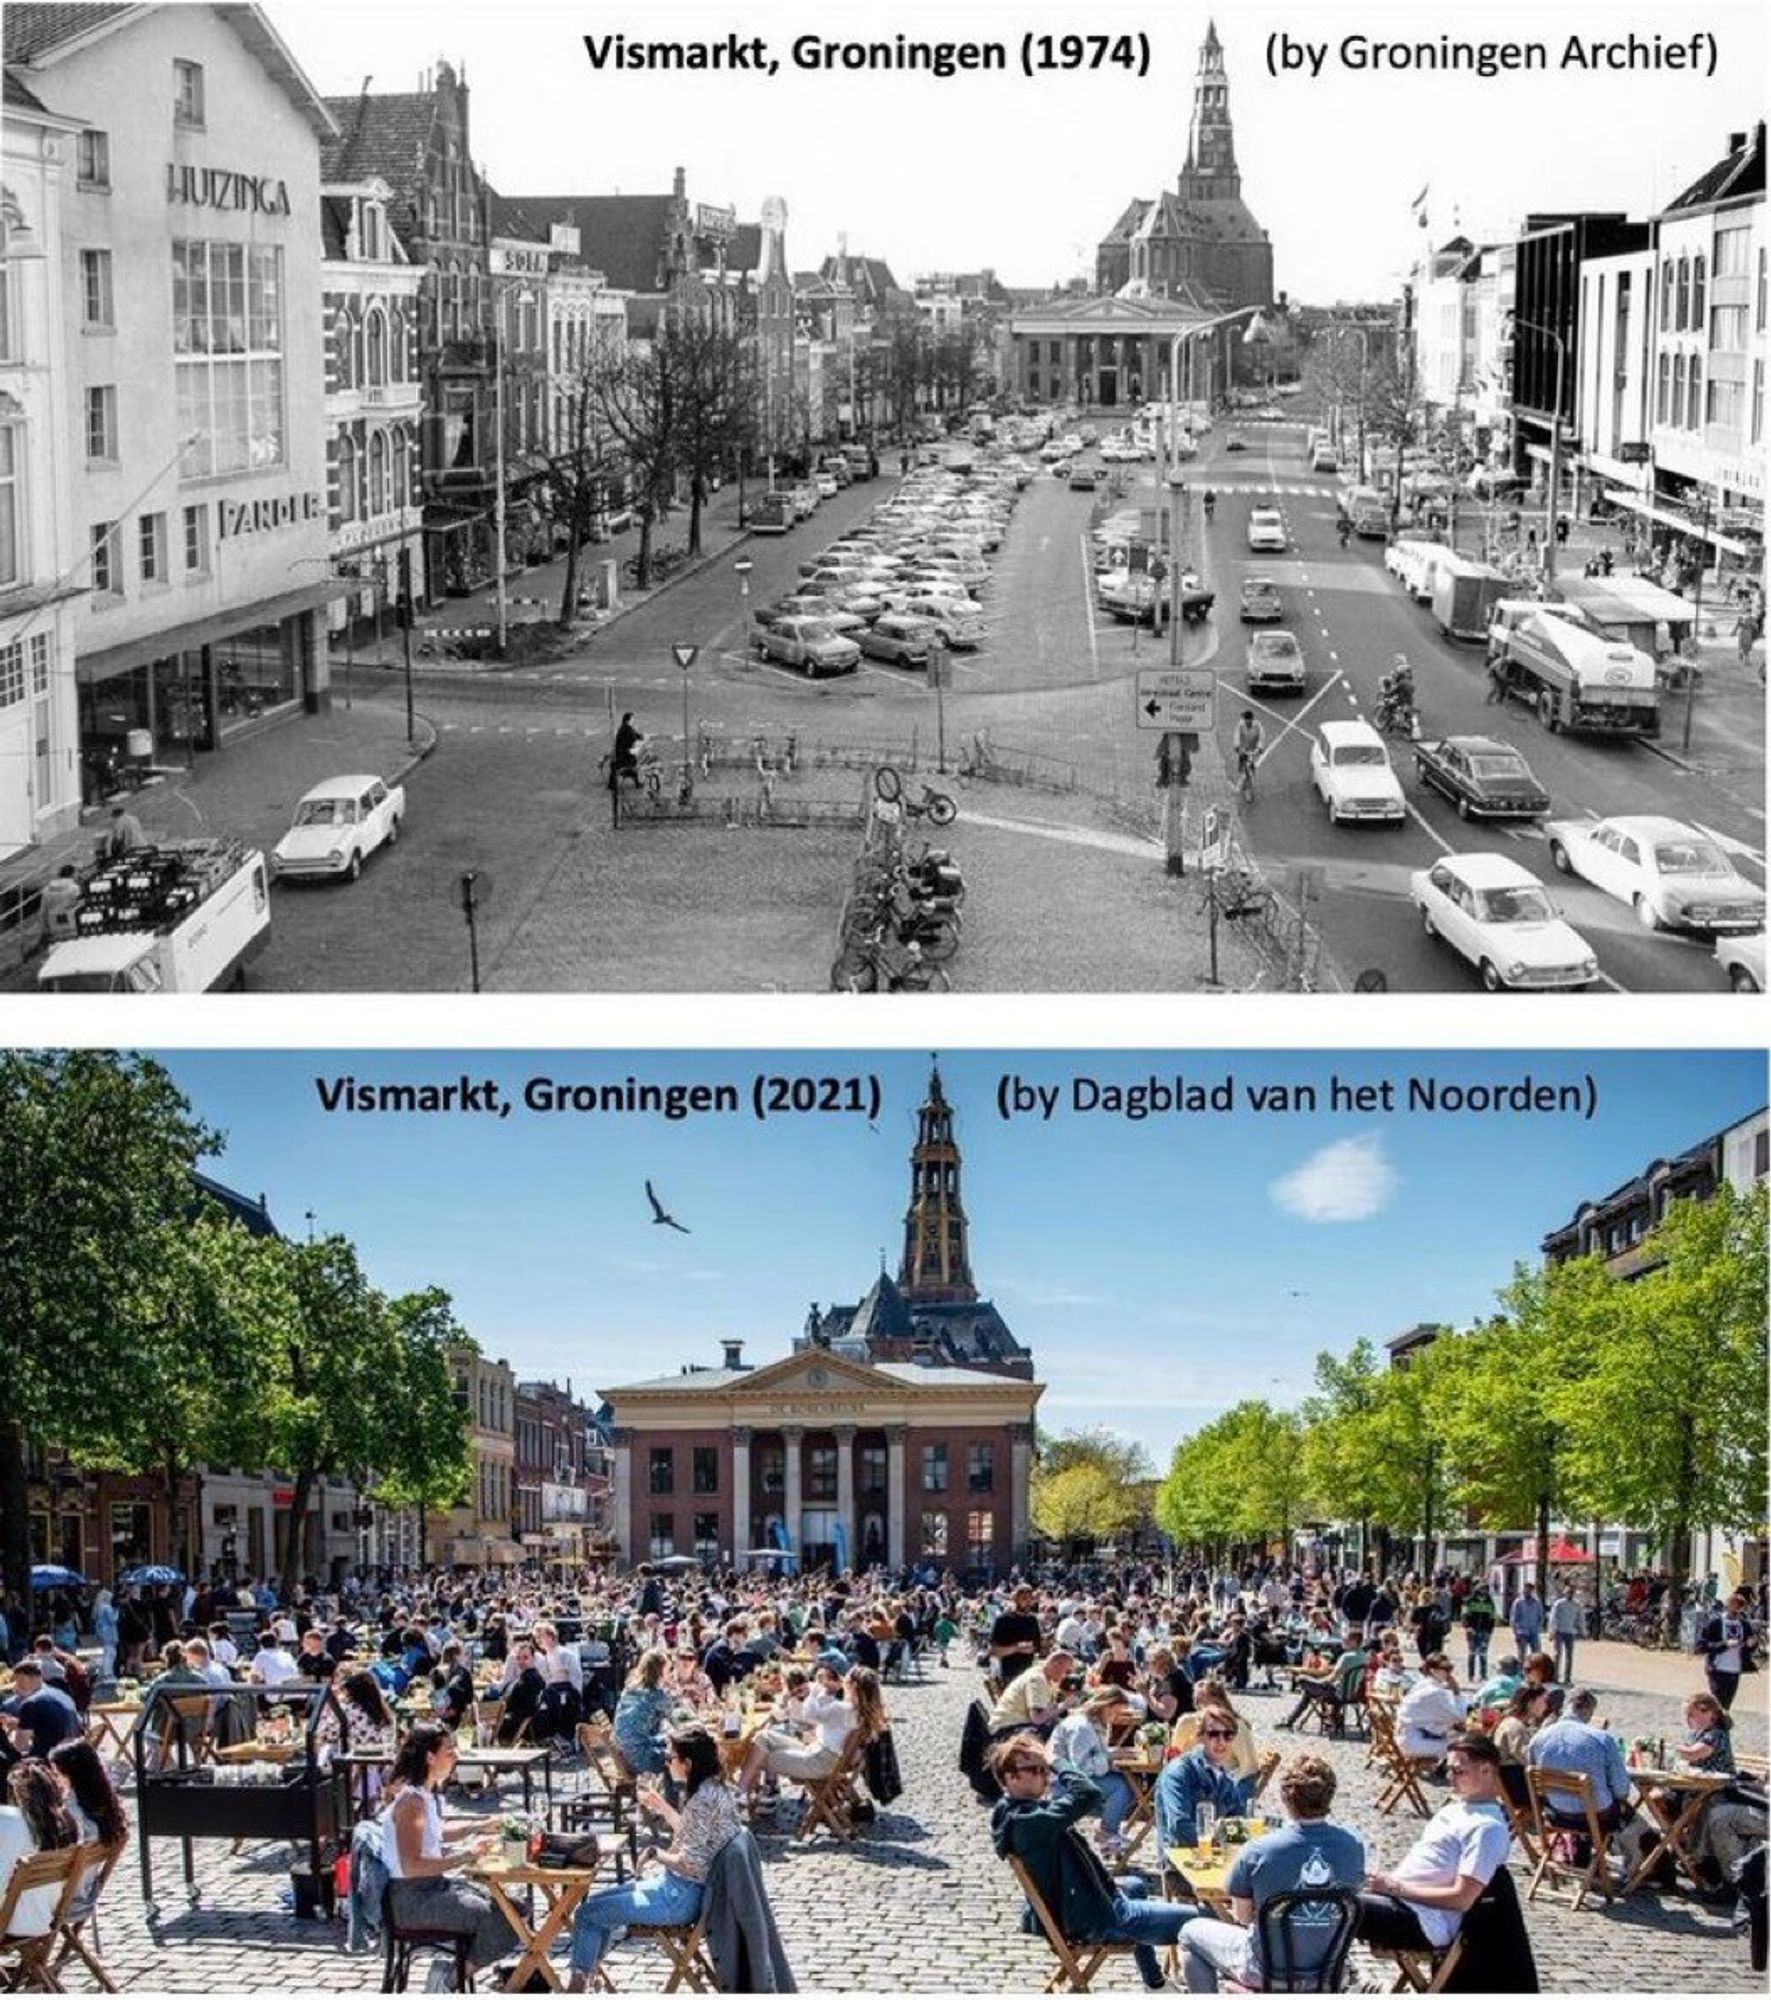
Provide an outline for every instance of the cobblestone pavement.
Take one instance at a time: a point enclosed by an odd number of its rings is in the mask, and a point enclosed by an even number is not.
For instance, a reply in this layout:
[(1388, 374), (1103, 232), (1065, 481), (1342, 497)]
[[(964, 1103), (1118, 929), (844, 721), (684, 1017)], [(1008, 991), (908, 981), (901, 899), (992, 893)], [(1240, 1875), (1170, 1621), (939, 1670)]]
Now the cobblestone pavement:
[[(839, 1848), (823, 1835), (806, 1845), (790, 1838), (794, 1807), (784, 1808), (781, 1831), (759, 1826), (780, 1928), (802, 1989), (997, 1992), (1039, 1989), (1051, 1968), (1044, 1948), (1019, 1934), (1011, 1878), (990, 1851), (987, 1818), (954, 1767), (960, 1724), (977, 1679), (970, 1668), (930, 1669), (927, 1681), (889, 1690), (905, 1792), (863, 1839)], [(155, 1854), (162, 1922), (156, 1933), (144, 1921), (133, 1854), (113, 1880), (102, 1915), (102, 1953), (124, 1990), (377, 1989), (380, 1956), (345, 1956), (342, 1921), (297, 1922), (287, 1908), (286, 1850), (268, 1845), (232, 1857), (223, 1841), (198, 1846), (199, 1906), (189, 1910), (177, 1885), (177, 1845), (160, 1841)], [(1730, 1992), (1751, 1988), (1744, 1938), (1731, 1933), (1727, 1904), (1683, 1895), (1644, 1894), (1624, 1906), (1575, 1911), (1542, 1897), (1526, 1911), (1545, 1991)], [(1275, 1729), (1290, 1703), (1255, 1692), (1244, 1703), (1261, 1741), (1324, 1750), (1342, 1775), (1340, 1815), (1365, 1835), (1375, 1865), (1395, 1862), (1420, 1824), (1405, 1813), (1379, 1820), (1362, 1742), (1288, 1736)], [(1676, 1720), (1676, 1707), (1661, 1695), (1607, 1692), (1608, 1720), (1621, 1733), (1659, 1734)], [(637, 1946), (618, 1948), (612, 1970), (621, 1988), (658, 1990), (667, 1970), (660, 1954)], [(1111, 1990), (1136, 1988), (1129, 1960), (1108, 1965), (1099, 1984)]]

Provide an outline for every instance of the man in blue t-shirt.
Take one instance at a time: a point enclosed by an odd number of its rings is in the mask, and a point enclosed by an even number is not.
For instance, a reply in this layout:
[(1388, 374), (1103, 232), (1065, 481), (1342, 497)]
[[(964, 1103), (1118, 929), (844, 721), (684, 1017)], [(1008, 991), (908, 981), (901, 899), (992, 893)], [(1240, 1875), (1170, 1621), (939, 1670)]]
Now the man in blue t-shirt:
[(44, 1759), (58, 1743), (84, 1734), (77, 1709), (64, 1689), (47, 1685), (37, 1658), (30, 1654), (15, 1667), (12, 1696), (0, 1705), (0, 1765), (8, 1766), (27, 1757)]
[[(1199, 1916), (1182, 1929), (1179, 1940), (1186, 1987), (1192, 1992), (1214, 1992), (1221, 1973), (1257, 1990), (1265, 1983), (1259, 1953), (1258, 1914), (1273, 1897), (1298, 1891), (1358, 1891), (1365, 1877), (1365, 1848), (1359, 1836), (1328, 1818), (1337, 1788), (1334, 1768), (1319, 1756), (1304, 1754), (1291, 1757), (1278, 1776), (1280, 1797), (1291, 1824), (1246, 1844), (1233, 1863), (1227, 1882), (1234, 1921)], [(1294, 1989), (1311, 1985), (1332, 1940), (1341, 1908), (1326, 1899), (1321, 1905), (1293, 1905), (1287, 1932), (1295, 1959), (1287, 1983)]]

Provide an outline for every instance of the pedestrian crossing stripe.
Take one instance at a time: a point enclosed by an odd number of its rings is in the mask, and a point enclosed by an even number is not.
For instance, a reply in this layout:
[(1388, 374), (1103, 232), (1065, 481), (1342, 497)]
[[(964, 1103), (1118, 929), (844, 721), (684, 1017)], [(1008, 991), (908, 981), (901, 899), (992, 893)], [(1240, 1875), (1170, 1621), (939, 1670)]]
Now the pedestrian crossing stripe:
[(1214, 490), (1221, 495), (1225, 493), (1264, 495), (1322, 499), (1336, 498), (1338, 488), (1314, 484), (1297, 484), (1225, 479), (1216, 481)]

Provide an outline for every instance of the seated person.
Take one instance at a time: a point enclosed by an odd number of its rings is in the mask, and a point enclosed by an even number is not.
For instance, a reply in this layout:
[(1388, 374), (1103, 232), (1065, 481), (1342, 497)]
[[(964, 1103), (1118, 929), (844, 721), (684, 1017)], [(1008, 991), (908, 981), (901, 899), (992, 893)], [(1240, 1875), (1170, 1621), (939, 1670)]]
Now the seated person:
[(669, 1654), (661, 1645), (647, 1648), (640, 1656), (618, 1698), (613, 1723), (613, 1740), (629, 1770), (637, 1774), (660, 1774), (666, 1770), (665, 1728), (677, 1697), (668, 1684)]
[[(383, 1862), (389, 1877), (389, 1901), (395, 1922), (403, 1927), (463, 1934), (470, 1939), (469, 1958), (475, 1968), (491, 1965), (516, 1942), (510, 1925), (481, 1884), (450, 1879), (479, 1859), (494, 1844), (482, 1821), (447, 1821), (442, 1814), (440, 1794), (454, 1772), (458, 1752), (455, 1736), (433, 1720), (414, 1724), (399, 1745), (388, 1779), (389, 1805), (379, 1814)], [(469, 1840), (451, 1841), (452, 1836), (466, 1833)]]
[(1213, 1708), (1198, 1712), (1199, 1740), (1195, 1747), (1167, 1761), (1155, 1784), (1155, 1805), (1158, 1851), (1164, 1856), (1172, 1846), (1194, 1846), (1198, 1838), (1198, 1812), (1201, 1805), (1210, 1804), (1219, 1815), (1241, 1815), (1252, 1799), (1256, 1778), (1237, 1778), (1231, 1768), (1237, 1733), (1237, 1721), (1225, 1710)]
[(1524, 1774), (1529, 1741), (1548, 1717), (1549, 1705), (1546, 1690), (1520, 1682), (1505, 1707), (1505, 1711), (1492, 1733), (1501, 1757), (1502, 1789), (1513, 1805), (1528, 1810), (1529, 1796)]
[(513, 1642), (502, 1680), (492, 1691), (492, 1697), (504, 1701), (504, 1707), (497, 1726), (496, 1740), (501, 1747), (515, 1743), (526, 1722), (529, 1726), (527, 1734), (533, 1737), (545, 1694), (545, 1682), (536, 1659), (533, 1641), (526, 1637)]
[[(12, 1875), (20, 1863), (38, 1854), (77, 1846), (80, 1834), (52, 1765), (37, 1757), (18, 1763), (9, 1773), (6, 1788), (8, 1803), (0, 1807), (0, 1900), (4, 1899)], [(10, 1939), (45, 1937), (54, 1927), (63, 1890), (58, 1883), (23, 1892), (7, 1926)]]
[(1229, 1768), (1235, 1777), (1252, 1779), (1259, 1774), (1259, 1758), (1250, 1724), (1235, 1709), (1228, 1689), (1222, 1680), (1212, 1677), (1197, 1683), (1194, 1710), (1179, 1718), (1170, 1734), (1170, 1749), (1185, 1752), (1198, 1743), (1206, 1711), (1215, 1711), (1229, 1718), (1235, 1726), (1235, 1740)]
[(1520, 1661), (1517, 1655), (1507, 1655), (1499, 1660), (1496, 1672), (1481, 1684), (1474, 1697), (1473, 1706), (1477, 1708), (1505, 1708), (1510, 1701), (1514, 1692), (1522, 1685), (1523, 1675)]
[(434, 1713), (437, 1719), (453, 1730), (457, 1728), (473, 1713), (476, 1695), (472, 1674), (465, 1661), (461, 1643), (452, 1639), (443, 1646), (439, 1665), (432, 1676)]
[[(1365, 1876), (1365, 1848), (1359, 1836), (1328, 1818), (1338, 1784), (1333, 1767), (1320, 1757), (1302, 1754), (1290, 1758), (1277, 1779), (1280, 1799), (1291, 1825), (1256, 1838), (1240, 1849), (1228, 1877), (1232, 1922), (1202, 1915), (1182, 1929), (1180, 1944), (1186, 1987), (1195, 1992), (1215, 1991), (1220, 1974), (1227, 1974), (1241, 1985), (1257, 1989), (1263, 1984), (1257, 1925), (1260, 1908), (1274, 1897), (1302, 1889), (1359, 1891)], [(1320, 1952), (1311, 1954), (1312, 1930), (1325, 1948), (1336, 1912), (1329, 1907), (1314, 1917), (1309, 1907), (1293, 1908), (1289, 1928), (1297, 1961), (1284, 1971), (1289, 1989), (1306, 1988), (1321, 1962)]]
[(1464, 1725), (1467, 1703), (1458, 1688), (1452, 1664), (1442, 1652), (1431, 1652), (1423, 1658), (1420, 1678), (1403, 1696), (1397, 1711), (1397, 1738), (1404, 1757), (1440, 1762), (1449, 1739)]
[[(992, 1811), (992, 1837), (997, 1855), (1021, 1861), (1043, 1903), (1067, 1940), (1083, 1943), (1130, 1943), (1145, 1988), (1156, 1992), (1166, 1985), (1155, 1947), (1174, 1943), (1185, 1924), (1199, 1914), (1195, 1906), (1148, 1899), (1141, 1876), (1115, 1880), (1078, 1830), (1078, 1822), (1101, 1806), (1101, 1794), (1091, 1781), (1072, 1771), (1054, 1772), (1047, 1746), (1026, 1732), (999, 1743), (991, 1752), (990, 1767), (1003, 1791)], [(1039, 1928), (1030, 1907), (1023, 1917), (1023, 1929)]]
[(36, 1657), (27, 1655), (14, 1668), (12, 1693), (0, 1704), (0, 1765), (10, 1765), (29, 1758), (44, 1758), (60, 1742), (83, 1735), (78, 1712), (65, 1690), (47, 1685)]
[(1185, 1663), (1190, 1648), (1185, 1638), (1168, 1645), (1156, 1644), (1149, 1651), (1143, 1691), (1147, 1715), (1168, 1724), (1194, 1709), (1194, 1683)]
[[(1700, 1873), (1718, 1885), (1733, 1883), (1747, 1852), (1767, 1838), (1767, 1795), (1762, 1782), (1742, 1781), (1706, 1798), (1691, 1849)], [(1685, 1704), (1686, 1739), (1672, 1751), (1676, 1769), (1731, 1775), (1736, 1772), (1731, 1717), (1708, 1692), (1694, 1695)], [(1627, 1864), (1633, 1869), (1647, 1850), (1651, 1832), (1639, 1821), (1622, 1839)]]
[(1362, 1693), (1369, 1654), (1367, 1647), (1355, 1638), (1334, 1660), (1328, 1671), (1320, 1675), (1299, 1674), (1293, 1683), (1299, 1698), (1291, 1713), (1276, 1726), (1282, 1729), (1293, 1729), (1315, 1707), (1334, 1716), (1337, 1733), (1344, 1727), (1343, 1709), (1347, 1702), (1358, 1699)]
[(988, 1727), (992, 1737), (1006, 1736), (1024, 1731), (1048, 1732), (1081, 1695), (1081, 1678), (1072, 1655), (1058, 1649), (1020, 1672), (1006, 1687), (990, 1712)]
[[(829, 1667), (820, 1665), (814, 1672), (814, 1690), (805, 1700), (800, 1726), (774, 1726), (763, 1731), (749, 1747), (740, 1780), (744, 1792), (753, 1795), (765, 1774), (804, 1784), (826, 1776), (838, 1763), (854, 1729), (863, 1726), (870, 1741), (883, 1726), (877, 1679), (867, 1669), (865, 1683), (846, 1682)], [(871, 1693), (872, 1709), (866, 1717), (860, 1712), (867, 1693)]]
[(1511, 1840), (1510, 1826), (1500, 1799), (1499, 1754), (1490, 1738), (1469, 1733), (1452, 1739), (1446, 1759), (1453, 1800), (1434, 1814), (1395, 1869), (1369, 1873), (1359, 1900), (1358, 1939), (1379, 1948), (1443, 1952), (1456, 1936), (1464, 1916), (1505, 1863)]
[[(1565, 1716), (1546, 1722), (1529, 1741), (1525, 1754), (1528, 1766), (1582, 1773), (1590, 1779), (1600, 1825), (1607, 1833), (1617, 1833), (1633, 1819), (1631, 1779), (1615, 1737), (1592, 1724), (1597, 1701), (1592, 1689), (1580, 1688), (1568, 1695)], [(1552, 1789), (1545, 1800), (1552, 1814), (1584, 1828), (1585, 1809), (1577, 1795)]]
[(1122, 1852), (1125, 1845), (1120, 1830), (1136, 1799), (1130, 1780), (1114, 1766), (1109, 1737), (1114, 1720), (1132, 1714), (1123, 1691), (1111, 1685), (1089, 1693), (1078, 1708), (1059, 1721), (1048, 1738), (1054, 1767), (1088, 1778), (1102, 1795), (1100, 1848), (1111, 1858)]

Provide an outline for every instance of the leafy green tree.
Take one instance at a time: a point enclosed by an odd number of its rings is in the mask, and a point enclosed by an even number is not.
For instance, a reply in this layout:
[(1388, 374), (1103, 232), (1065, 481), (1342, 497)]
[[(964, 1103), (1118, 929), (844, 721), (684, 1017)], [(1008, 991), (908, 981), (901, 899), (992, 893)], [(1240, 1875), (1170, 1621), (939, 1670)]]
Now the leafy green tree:
[(1369, 1419), (1378, 1402), (1382, 1372), (1370, 1340), (1361, 1338), (1344, 1358), (1325, 1351), (1316, 1356), (1316, 1393), (1304, 1401), (1300, 1412), (1304, 1425), (1303, 1458), (1307, 1482), (1322, 1508), (1334, 1517), (1359, 1523), (1361, 1553), (1369, 1547), (1370, 1525), (1378, 1511), (1381, 1469), (1378, 1459), (1379, 1444)]
[(1574, 1482), (1603, 1516), (1651, 1527), (1667, 1546), (1671, 1587), (1666, 1594), (1668, 1629), (1676, 1630), (1681, 1595), (1689, 1575), (1691, 1535), (1704, 1526), (1746, 1531), (1762, 1524), (1767, 1516), (1765, 1386), (1767, 1371), (1766, 1189), (1761, 1184), (1744, 1196), (1725, 1184), (1705, 1201), (1677, 1201), (1637, 1253), (1653, 1265), (1628, 1281), (1609, 1277), (1609, 1309), (1603, 1313), (1588, 1373), (1558, 1400)]
[(1148, 1518), (1147, 1494), (1152, 1472), (1144, 1447), (1101, 1426), (1072, 1430), (1058, 1437), (1041, 1439), (1038, 1465), (1033, 1477), (1031, 1499), (1033, 1519), (1040, 1532), (1059, 1542), (1110, 1541), (1126, 1534)]
[(58, 1444), (78, 1456), (94, 1445), (103, 1449), (125, 1432), (141, 1382), (136, 1311), (154, 1292), (168, 1227), (181, 1223), (191, 1208), (195, 1160), (218, 1149), (218, 1137), (199, 1122), (165, 1070), (149, 1058), (106, 1051), (14, 1052), (0, 1053), (0, 1325), (5, 1328), (4, 1405), (0, 1420), (0, 1549), (8, 1582), (30, 1603), (26, 1453)]
[(1302, 1427), (1296, 1414), (1277, 1411), (1263, 1401), (1249, 1400), (1235, 1406), (1178, 1446), (1156, 1501), (1157, 1521), (1178, 1542), (1217, 1551), (1227, 1544), (1264, 1546), (1274, 1535), (1289, 1541), (1291, 1529), (1301, 1517), (1307, 1489), (1301, 1449)]
[(392, 1300), (387, 1310), (394, 1337), (389, 1363), (399, 1380), (375, 1459), (361, 1468), (358, 1484), (368, 1497), (388, 1507), (418, 1511), (418, 1563), (424, 1565), (427, 1513), (463, 1504), (468, 1495), (473, 1467), (468, 1413), (457, 1399), (450, 1351), (473, 1343), (454, 1318), (451, 1296), (436, 1288)]

